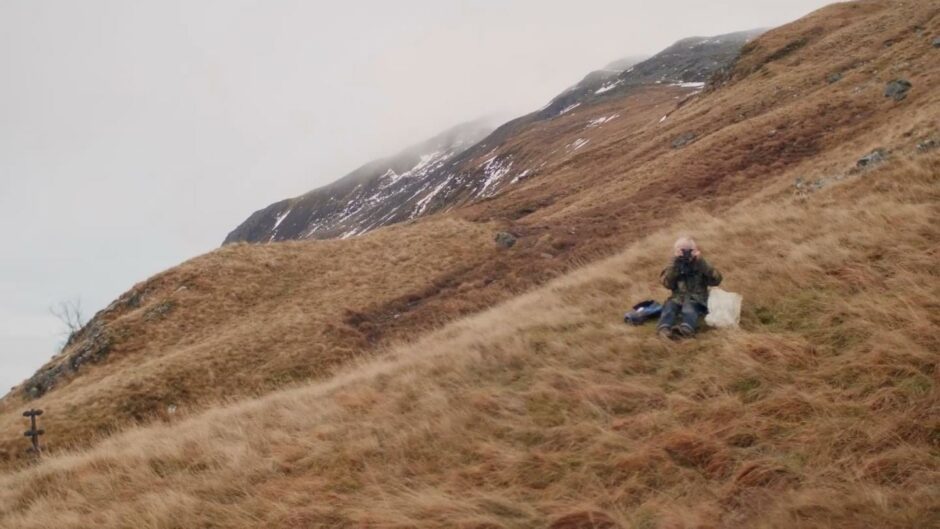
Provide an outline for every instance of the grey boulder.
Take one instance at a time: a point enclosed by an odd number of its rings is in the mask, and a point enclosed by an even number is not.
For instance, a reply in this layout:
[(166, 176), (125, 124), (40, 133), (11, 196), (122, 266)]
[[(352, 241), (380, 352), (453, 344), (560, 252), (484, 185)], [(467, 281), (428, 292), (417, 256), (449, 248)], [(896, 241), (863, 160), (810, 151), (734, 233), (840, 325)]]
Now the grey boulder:
[(885, 89), (884, 96), (889, 97), (897, 101), (905, 99), (913, 84), (904, 79), (897, 79), (888, 83)]
[(517, 241), (516, 237), (510, 233), (506, 232), (498, 232), (495, 237), (495, 242), (500, 246), (504, 248), (510, 248), (515, 245)]

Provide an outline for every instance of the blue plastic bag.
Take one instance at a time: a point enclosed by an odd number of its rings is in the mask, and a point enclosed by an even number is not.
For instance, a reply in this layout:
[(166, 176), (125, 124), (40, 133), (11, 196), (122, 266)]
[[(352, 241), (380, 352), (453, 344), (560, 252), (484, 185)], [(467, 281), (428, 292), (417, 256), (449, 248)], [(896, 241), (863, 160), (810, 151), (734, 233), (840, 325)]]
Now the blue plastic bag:
[(640, 325), (653, 318), (658, 318), (662, 311), (663, 305), (653, 300), (645, 300), (633, 306), (632, 310), (626, 313), (624, 317), (624, 322), (634, 325)]

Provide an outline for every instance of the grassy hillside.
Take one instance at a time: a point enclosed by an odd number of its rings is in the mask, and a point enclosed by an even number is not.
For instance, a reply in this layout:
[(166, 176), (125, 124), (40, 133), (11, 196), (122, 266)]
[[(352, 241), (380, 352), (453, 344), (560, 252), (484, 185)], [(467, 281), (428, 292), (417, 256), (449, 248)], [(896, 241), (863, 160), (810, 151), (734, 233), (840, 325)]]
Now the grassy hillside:
[[(31, 469), (0, 478), (0, 524), (4, 527), (478, 527), (749, 527), (929, 527), (940, 516), (940, 391), (937, 367), (940, 333), (937, 260), (940, 151), (921, 153), (910, 145), (879, 168), (852, 176), (808, 196), (778, 195), (762, 204), (737, 206), (721, 217), (691, 211), (618, 254), (482, 314), (457, 322), (385, 357), (359, 363), (327, 381), (207, 413), (179, 423), (129, 431), (84, 452), (50, 459)], [(746, 296), (742, 330), (705, 332), (698, 340), (676, 344), (657, 340), (651, 327), (623, 326), (618, 317), (628, 301), (663, 293), (654, 283), (676, 231), (694, 230), (711, 261), (726, 274), (726, 287)]]
[[(805, 18), (769, 32), (752, 43), (723, 84), (696, 96), (678, 87), (651, 86), (629, 92), (622, 98), (575, 110), (549, 122), (538, 124), (517, 134), (491, 155), (513, 155), (519, 168), (534, 168), (535, 174), (494, 197), (452, 212), (472, 221), (491, 221), (521, 236), (516, 248), (452, 278), (455, 283), (488, 280), (482, 288), (424, 294), (421, 303), (400, 312), (400, 317), (381, 326), (385, 334), (408, 336), (397, 329), (448, 311), (455, 299), (473, 305), (477, 296), (493, 297), (493, 290), (523, 291), (568, 270), (571, 264), (583, 263), (621, 250), (648, 232), (668, 227), (687, 209), (700, 208), (716, 215), (741, 202), (759, 202), (776, 193), (790, 192), (797, 177), (807, 182), (827, 181), (873, 149), (912, 144), (937, 133), (940, 93), (933, 89), (940, 81), (931, 35), (940, 34), (939, 10), (929, 2), (866, 2), (837, 3)], [(914, 86), (904, 101), (896, 102), (883, 96), (886, 83), (897, 78), (908, 78)], [(696, 135), (688, 144), (674, 149), (673, 142), (689, 133)], [(366, 313), (381, 318), (389, 309), (379, 304)], [(591, 121), (615, 115), (621, 116), (594, 128)], [(591, 140), (579, 150), (567, 148), (579, 139)], [(840, 80), (830, 83), (830, 74), (841, 74)]]
[[(24, 387), (0, 401), (0, 527), (418, 527), (422, 526), (579, 528), (593, 518), (596, 527), (923, 527), (940, 514), (938, 402), (938, 157), (940, 137), (940, 73), (932, 40), (940, 31), (940, 8), (925, 0), (902, 2), (872, 1), (835, 4), (748, 44), (737, 64), (701, 95), (680, 87), (648, 86), (519, 131), (495, 152), (536, 168), (532, 175), (495, 197), (440, 215), (346, 240), (225, 247), (147, 280), (120, 298), (41, 372), (50, 374), (84, 350), (108, 352), (60, 378), (35, 401)], [(698, 237), (732, 289), (746, 296), (742, 331), (706, 333), (694, 342), (673, 345), (619, 322), (623, 310), (636, 300), (664, 295), (655, 282), (672, 239), (683, 230)], [(23, 465), (23, 408), (42, 407), (50, 456), (33, 468)], [(903, 101), (883, 97), (885, 84), (900, 77), (914, 85)], [(513, 249), (499, 249), (491, 239), (501, 229), (520, 237)], [(855, 161), (878, 147), (887, 161), (861, 170)]]
[[(337, 366), (374, 346), (368, 327), (354, 325), (360, 312), (375, 303), (397, 300), (432, 281), (497, 253), (490, 226), (445, 218), (411, 227), (399, 227), (350, 241), (329, 241), (258, 246), (233, 245), (199, 257), (137, 285), (99, 315), (66, 351), (43, 369), (50, 370), (70, 360), (77, 349), (107, 346), (107, 353), (99, 362), (82, 364), (76, 372), (61, 376), (41, 398), (30, 400), (17, 391), (0, 402), (0, 432), (19, 432), (23, 422), (19, 412), (27, 406), (45, 409), (46, 440), (52, 451), (77, 443), (84, 444), (134, 422), (169, 418), (209, 403), (241, 396), (257, 395), (307, 379), (326, 375)], [(24, 457), (21, 438), (4, 435), (0, 441), (0, 464)]]
[[(411, 339), (445, 322), (482, 310), (590, 261), (617, 252), (651, 231), (667, 228), (688, 209), (699, 208), (718, 216), (737, 204), (759, 204), (778, 193), (789, 193), (797, 177), (811, 186), (841, 174), (861, 156), (875, 148), (902, 148), (937, 134), (940, 74), (930, 36), (940, 33), (936, 7), (929, 2), (868, 1), (833, 5), (794, 23), (769, 32), (748, 46), (733, 70), (715, 88), (697, 96), (678, 86), (647, 86), (518, 131), (491, 155), (513, 155), (520, 167), (530, 166), (535, 173), (504, 193), (453, 212), (350, 240), (225, 248), (196, 259), (134, 287), (84, 333), (95, 339), (103, 332), (109, 353), (60, 379), (40, 399), (30, 400), (27, 386), (0, 401), (0, 431), (20, 431), (24, 406), (47, 408), (49, 449), (83, 446), (128, 424), (209, 407), (222, 400), (260, 394), (301, 381), (325, 376), (349, 359), (381, 352), (389, 344)], [(21, 438), (11, 436), (0, 439), (0, 469), (15, 464), (23, 455)], [(914, 84), (907, 98), (899, 102), (883, 97), (885, 83), (902, 76)], [(501, 228), (519, 235), (519, 243), (509, 251), (498, 251), (491, 238)], [(90, 341), (80, 339), (43, 369), (56, 369)], [(684, 147), (672, 145), (682, 135), (695, 135)], [(579, 140), (590, 140), (581, 149), (569, 147)]]

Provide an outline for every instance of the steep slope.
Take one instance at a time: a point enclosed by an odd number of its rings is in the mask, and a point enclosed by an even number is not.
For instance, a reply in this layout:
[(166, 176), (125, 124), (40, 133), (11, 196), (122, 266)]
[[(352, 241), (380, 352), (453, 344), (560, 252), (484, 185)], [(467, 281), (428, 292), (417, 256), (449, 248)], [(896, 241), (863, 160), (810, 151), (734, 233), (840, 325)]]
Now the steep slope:
[(346, 237), (367, 231), (375, 227), (411, 218), (423, 213), (422, 191), (428, 184), (429, 174), (449, 166), (453, 159), (493, 130), (485, 120), (458, 125), (431, 139), (411, 147), (392, 157), (374, 161), (361, 167), (332, 184), (299, 197), (278, 202), (256, 212), (227, 236), (223, 244), (246, 241), (253, 242), (264, 242), (296, 239)]
[[(905, 156), (921, 142), (927, 150), (937, 139), (938, 103), (936, 57), (930, 35), (940, 34), (934, 7), (929, 2), (896, 3), (873, 1), (834, 5), (797, 22), (772, 31), (749, 44), (735, 66), (710, 90), (658, 85), (611, 90), (607, 97), (528, 127), (511, 125), (497, 148), (476, 146), (471, 159), (512, 159), (514, 169), (535, 166), (538, 170), (497, 194), (453, 210), (346, 240), (256, 246), (232, 245), (154, 278), (161, 290), (138, 308), (133, 292), (100, 320), (112, 341), (97, 362), (69, 364), (86, 350), (82, 339), (38, 374), (65, 373), (40, 398), (30, 401), (31, 383), (0, 401), (0, 430), (15, 433), (0, 440), (4, 458), (22, 457), (21, 412), (26, 405), (47, 408), (47, 441), (52, 452), (72, 444), (86, 446), (100, 433), (122, 428), (128, 422), (172, 417), (214, 404), (219, 399), (254, 395), (306, 378), (324, 378), (352, 359), (382, 352), (389, 344), (410, 339), (449, 320), (495, 305), (588, 261), (619, 251), (652, 232), (672, 227), (688, 210), (723, 216), (731, 208), (759, 205), (795, 193), (804, 194), (867, 173), (850, 171), (858, 158), (880, 146), (889, 160)], [(885, 84), (899, 76), (911, 80), (913, 87), (901, 102), (883, 96)], [(497, 249), (491, 239), (497, 230), (510, 230), (519, 240), (510, 250)], [(184, 289), (167, 317), (160, 305), (188, 281), (204, 286)], [(842, 78), (830, 84), (833, 72)]]
[[(518, 156), (491, 156), (537, 126), (553, 130), (553, 120), (577, 108), (622, 95), (633, 87), (672, 83), (699, 90), (709, 76), (730, 65), (746, 42), (760, 32), (743, 32), (715, 37), (685, 39), (647, 60), (635, 64), (632, 59), (623, 59), (602, 70), (593, 72), (538, 111), (508, 123), (492, 133), (478, 125), (460, 127), (391, 159), (371, 163), (335, 183), (302, 196), (273, 204), (255, 213), (225, 238), (224, 244), (241, 241), (262, 242), (291, 239), (347, 237), (367, 232), (378, 227), (417, 218), (497, 194), (503, 189), (535, 174), (549, 159), (532, 159), (523, 153)], [(672, 91), (665, 90), (661, 98), (673, 97)]]
[[(934, 8), (924, 1), (900, 7), (887, 1), (835, 4), (764, 35), (747, 46), (735, 69), (720, 78), (732, 80), (700, 93), (680, 87), (639, 87), (585, 108), (580, 108), (514, 136), (489, 156), (501, 161), (511, 157), (524, 168), (538, 161), (536, 173), (493, 197), (453, 210), (454, 214), (475, 221), (493, 221), (520, 238), (514, 249), (451, 280), (457, 283), (487, 278), (483, 292), (523, 290), (578, 263), (619, 250), (647, 232), (668, 226), (676, 215), (698, 208), (716, 214), (735, 204), (780, 192), (807, 192), (838, 179), (863, 156), (877, 148), (904, 148), (936, 137), (939, 94), (929, 88), (940, 82), (930, 35), (939, 33)], [(402, 336), (401, 328), (449, 310), (455, 299), (474, 298), (480, 290), (423, 295), (420, 304), (376, 306), (370, 311), (387, 336)], [(902, 102), (884, 97), (885, 85), (897, 78), (907, 78), (914, 86)], [(839, 82), (829, 82), (833, 73), (841, 74)]]
[[(940, 150), (921, 152), (913, 146), (896, 152), (890, 161), (807, 196), (779, 193), (758, 204), (742, 204), (714, 217), (698, 213), (677, 214), (666, 229), (640, 239), (623, 252), (483, 314), (465, 320), (326, 381), (172, 424), (131, 431), (84, 453), (55, 458), (24, 471), (0, 477), (0, 525), (12, 529), (105, 527), (345, 527), (756, 528), (918, 528), (935, 526), (938, 510), (940, 412), (937, 271)], [(707, 331), (694, 341), (677, 344), (658, 341), (651, 327), (626, 327), (616, 318), (626, 300), (662, 294), (655, 280), (676, 230), (694, 229), (710, 258), (727, 275), (726, 288), (745, 293), (746, 307), (740, 331)]]
[[(351, 323), (374, 302), (391, 302), (426, 286), (427, 279), (457, 273), (469, 262), (488, 259), (496, 252), (486, 225), (440, 218), (409, 230), (391, 229), (352, 241), (326, 241), (313, 244), (290, 243), (260, 247), (233, 245), (192, 260), (137, 285), (103, 311), (71, 339), (65, 350), (0, 402), (0, 432), (20, 431), (20, 406), (42, 407), (50, 451), (85, 442), (135, 422), (164, 419), (225, 398), (260, 394), (313, 377), (325, 376), (338, 366), (363, 354), (375, 345), (367, 329)], [(0, 438), (0, 464), (24, 456), (19, 436)]]

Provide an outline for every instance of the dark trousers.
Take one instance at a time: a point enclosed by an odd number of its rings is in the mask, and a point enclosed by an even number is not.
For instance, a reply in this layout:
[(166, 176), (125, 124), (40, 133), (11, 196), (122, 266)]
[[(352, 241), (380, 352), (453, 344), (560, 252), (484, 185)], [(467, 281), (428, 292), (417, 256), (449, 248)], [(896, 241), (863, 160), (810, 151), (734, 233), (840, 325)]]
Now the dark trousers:
[(673, 300), (668, 300), (664, 306), (658, 324), (658, 328), (666, 327), (670, 328), (677, 324), (677, 319), (681, 319), (680, 323), (688, 324), (693, 330), (697, 330), (699, 319), (708, 310), (699, 303), (692, 301), (687, 301), (681, 305)]

